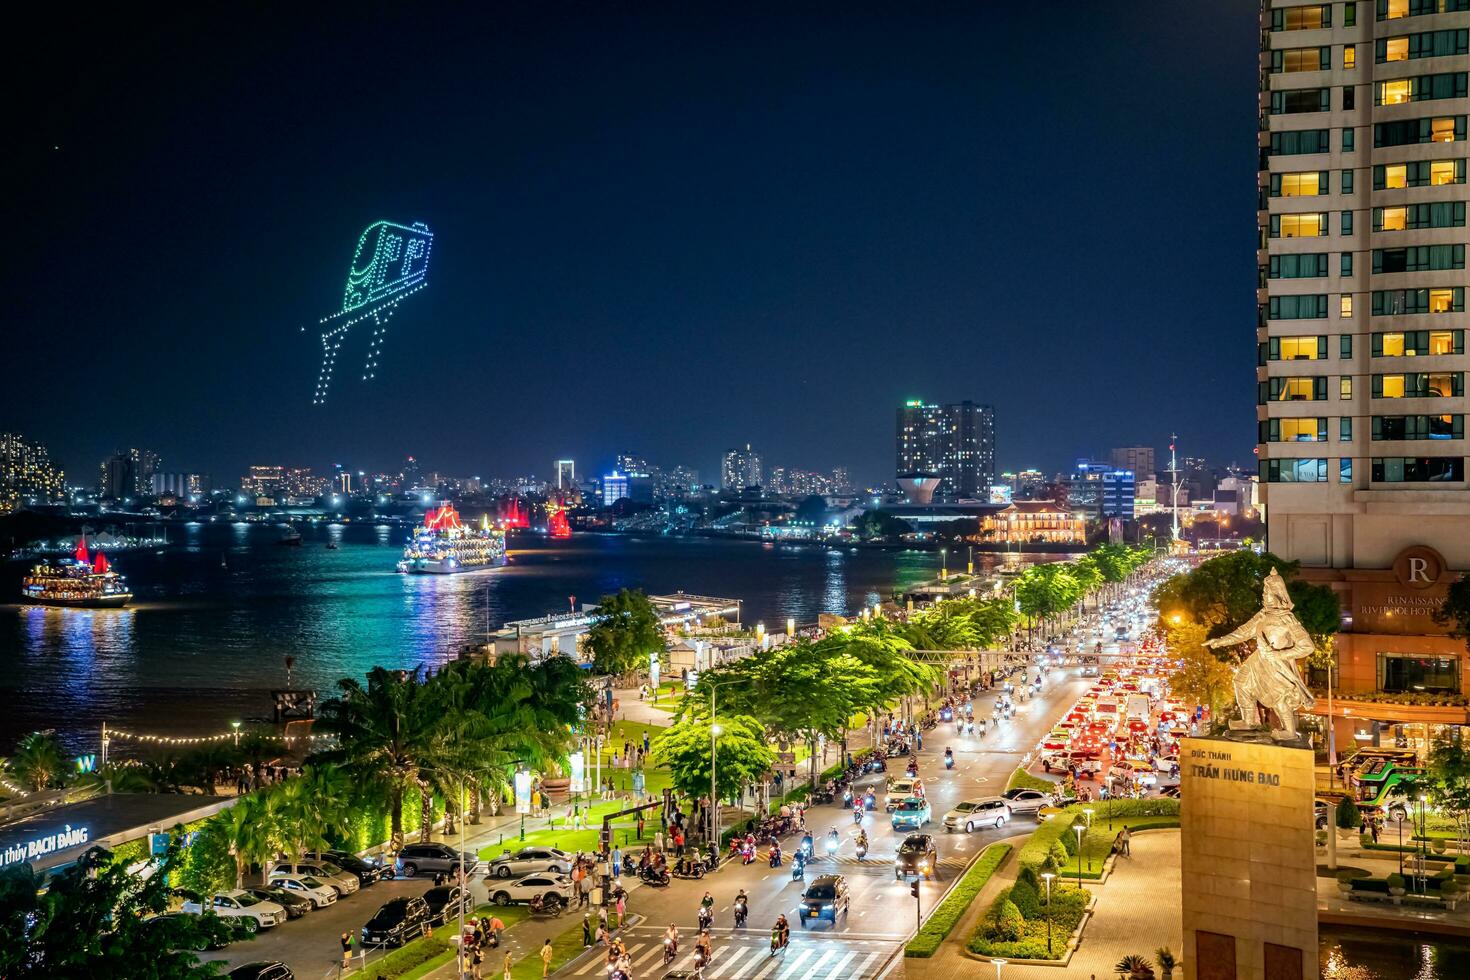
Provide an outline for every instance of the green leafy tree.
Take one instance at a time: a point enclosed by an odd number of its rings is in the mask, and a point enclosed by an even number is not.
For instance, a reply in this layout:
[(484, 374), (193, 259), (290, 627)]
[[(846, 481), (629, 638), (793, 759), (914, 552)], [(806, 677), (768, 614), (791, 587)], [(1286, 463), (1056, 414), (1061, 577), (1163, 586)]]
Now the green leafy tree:
[(169, 873), (179, 865), (179, 845), (176, 841), (165, 855), (160, 870), (146, 877), (130, 872), (104, 848), (91, 848), (78, 862), (48, 878), (33, 873), (27, 864), (0, 870), (0, 923), (7, 940), (0, 944), (0, 975), (10, 980), (89, 978), (93, 980), (131, 980), (142, 976), (159, 980), (192, 980), (220, 975), (221, 963), (202, 964), (191, 949), (203, 949), (227, 928), (215, 915), (177, 917), (152, 922), (145, 917), (167, 910)]
[(1335, 815), (1336, 826), (1343, 829), (1355, 830), (1361, 826), (1362, 818), (1359, 810), (1354, 801), (1349, 797), (1344, 797), (1337, 805)]
[(1462, 575), (1449, 585), (1445, 599), (1434, 615), (1434, 619), (1440, 626), (1449, 627), (1452, 635), (1466, 640), (1468, 650), (1470, 647), (1470, 578)]
[(1212, 718), (1217, 718), (1233, 702), (1234, 690), (1233, 686), (1234, 672), (1229, 661), (1203, 645), (1208, 633), (1205, 627), (1191, 621), (1168, 624), (1167, 634), (1168, 648), (1181, 662), (1180, 670), (1170, 679), (1171, 690), (1188, 704), (1204, 706), (1209, 709)]
[(654, 738), (650, 746), (650, 760), (655, 766), (668, 768), (673, 785), (680, 793), (692, 798), (708, 794), (711, 786), (711, 747), (717, 747), (715, 766), (716, 788), (721, 799), (731, 799), (744, 785), (757, 781), (773, 767), (776, 758), (767, 740), (764, 728), (757, 719), (747, 716), (721, 716), (718, 720), (720, 734), (713, 737), (709, 720), (688, 720), (677, 723)]
[(652, 603), (641, 590), (624, 589), (613, 595), (605, 596), (599, 601), (593, 621), (583, 640), (584, 646), (592, 653), (594, 669), (603, 674), (619, 675), (647, 666), (649, 655), (663, 653), (666, 647), (665, 636), (657, 613)]
[(854, 530), (861, 538), (872, 540), (897, 541), (903, 535), (911, 532), (912, 528), (908, 523), (890, 513), (880, 510), (871, 510), (863, 513), (853, 523)]
[(1285, 561), (1269, 553), (1259, 554), (1243, 549), (1205, 561), (1191, 571), (1169, 579), (1155, 590), (1154, 601), (1166, 621), (1174, 614), (1180, 614), (1206, 627), (1211, 639), (1233, 630), (1260, 611), (1263, 583), (1270, 571), (1275, 570), (1285, 579), (1298, 620), (1320, 646), (1341, 629), (1340, 607), (1335, 593), (1329, 588), (1308, 583), (1297, 577), (1298, 563)]
[(34, 792), (62, 786), (71, 768), (65, 752), (53, 732), (32, 732), (20, 741), (13, 756), (9, 759), (7, 767), (12, 774)]
[(1438, 810), (1453, 816), (1462, 848), (1470, 841), (1470, 753), (1461, 740), (1442, 737), (1435, 740), (1427, 760), (1426, 783), (1430, 801)]

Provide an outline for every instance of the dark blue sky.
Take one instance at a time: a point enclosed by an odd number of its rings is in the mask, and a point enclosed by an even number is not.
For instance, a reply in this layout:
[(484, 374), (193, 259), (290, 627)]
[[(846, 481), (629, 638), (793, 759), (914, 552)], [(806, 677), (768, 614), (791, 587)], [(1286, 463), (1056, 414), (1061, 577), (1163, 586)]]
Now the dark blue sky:
[[(773, 463), (818, 468), (845, 464), (867, 481), (892, 477), (894, 408), (906, 397), (994, 403), (1001, 467), (1061, 467), (1073, 457), (1180, 431), (1185, 452), (1248, 462), (1253, 438), (1254, 151), (1257, 4), (1229, 3), (832, 7), (793, 17), (785, 8), (633, 4), (415, 9), (408, 4), (276, 5), (269, 11), (100, 17), (89, 12), (35, 27), (7, 72), (14, 155), (4, 161), (12, 218), (4, 265), (6, 382), (0, 386), (0, 424), (44, 440), (78, 478), (116, 445), (157, 449), (170, 469), (205, 469), (229, 483), (248, 462), (384, 467), (408, 452), (450, 474), (550, 473), (552, 458), (572, 455), (587, 472), (624, 448), (713, 477), (721, 449), (749, 440)], [(298, 328), (336, 310), (356, 235), (375, 218), (427, 222), (436, 234), (429, 285), (393, 319), (376, 382), (357, 381), (364, 339), (346, 349), (329, 405), (311, 407), (319, 350)]]

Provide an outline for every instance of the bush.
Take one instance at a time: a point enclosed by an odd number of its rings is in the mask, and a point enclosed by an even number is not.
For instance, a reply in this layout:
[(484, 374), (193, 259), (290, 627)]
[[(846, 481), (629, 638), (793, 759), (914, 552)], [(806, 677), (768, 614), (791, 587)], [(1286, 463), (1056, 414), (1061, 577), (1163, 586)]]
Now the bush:
[(1032, 775), (1024, 769), (1018, 767), (1010, 777), (1006, 786), (1006, 790), (1015, 789), (1035, 789), (1044, 792), (1052, 792), (1058, 789), (1059, 784), (1054, 781)]
[(980, 955), (1035, 959), (1047, 959), (1047, 920), (1050, 919), (1053, 935), (1052, 958), (1063, 955), (1068, 937), (1082, 919), (1089, 897), (1085, 890), (1053, 884), (1050, 906), (1043, 905), (1042, 914), (1033, 919), (1023, 918), (1018, 932), (1013, 921), (1006, 921), (1009, 909), (1017, 909), (1007, 894), (1000, 895), (967, 942), (967, 949)]
[(373, 976), (389, 980), (402, 975), (450, 950), (450, 945), (448, 940), (449, 930), (442, 930), (435, 935), (415, 940), (386, 955), (383, 959), (367, 965)]
[(1396, 873), (1391, 873), (1386, 878), (1387, 886), (1391, 889), (1403, 889), (1405, 886), (1405, 879), (1403, 875)]
[(1337, 872), (1336, 881), (1340, 884), (1351, 884), (1362, 876), (1360, 872), (1352, 870), (1345, 870)]
[(1335, 817), (1337, 827), (1349, 830), (1354, 830), (1362, 826), (1362, 816), (1354, 801), (1349, 797), (1344, 797), (1337, 806)]
[(991, 934), (998, 939), (1012, 941), (1020, 939), (1025, 929), (1025, 919), (1016, 905), (1004, 892), (992, 907)]
[(905, 956), (920, 957), (933, 956), (942, 942), (946, 939), (979, 893), (985, 886), (995, 871), (1004, 861), (1012, 849), (1010, 844), (997, 843), (988, 846), (945, 899), (933, 911), (905, 950)]
[[(1037, 879), (1033, 869), (1022, 869), (1022, 874), (1010, 889), (1009, 897), (1025, 919), (1030, 920), (1041, 916), (1041, 897), (1036, 883)], [(1023, 876), (1029, 874), (1029, 880)]]

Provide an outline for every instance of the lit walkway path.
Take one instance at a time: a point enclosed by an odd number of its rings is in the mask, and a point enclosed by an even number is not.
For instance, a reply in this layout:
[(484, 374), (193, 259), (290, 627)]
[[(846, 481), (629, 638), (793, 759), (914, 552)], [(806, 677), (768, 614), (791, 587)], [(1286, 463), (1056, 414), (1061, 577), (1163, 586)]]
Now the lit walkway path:
[[(1106, 884), (1084, 883), (1099, 896), (1096, 909), (1084, 932), (1082, 943), (1067, 967), (1006, 965), (1001, 980), (1110, 980), (1117, 975), (1113, 967), (1123, 956), (1136, 953), (1152, 961), (1155, 949), (1166, 945), (1180, 958), (1182, 945), (1180, 857), (1180, 839), (1178, 830), (1154, 830), (1134, 834), (1131, 842), (1132, 858), (1119, 858)], [(913, 980), (940, 980), (960, 975), (990, 976), (991, 966), (967, 957), (962, 951), (976, 920), (982, 915), (997, 892), (1014, 880), (1016, 869), (1014, 853), (1001, 874), (991, 881), (938, 954), (929, 960), (908, 959), (903, 962), (902, 975)]]

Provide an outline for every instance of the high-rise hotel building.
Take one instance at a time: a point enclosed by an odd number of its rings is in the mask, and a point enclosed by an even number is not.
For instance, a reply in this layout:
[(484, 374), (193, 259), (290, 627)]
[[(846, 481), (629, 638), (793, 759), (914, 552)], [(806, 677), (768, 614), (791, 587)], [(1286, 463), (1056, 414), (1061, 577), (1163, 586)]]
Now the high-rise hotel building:
[(1343, 601), (1334, 728), (1337, 753), (1367, 744), (1422, 749), (1446, 725), (1468, 723), (1465, 645), (1432, 619), (1450, 581), (1470, 568), (1470, 493), (1466, 481), (1467, 266), (1467, 119), (1470, 115), (1470, 0), (1365, 0), (1327, 3), (1263, 0), (1260, 48), (1257, 353), (1259, 470), (1272, 552), (1301, 563), (1305, 577), (1332, 585)]

